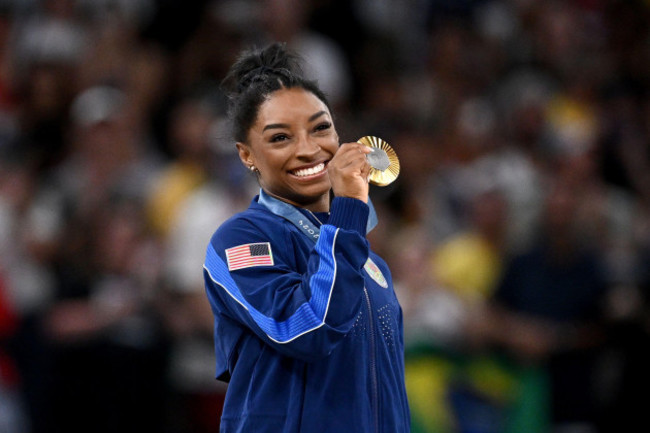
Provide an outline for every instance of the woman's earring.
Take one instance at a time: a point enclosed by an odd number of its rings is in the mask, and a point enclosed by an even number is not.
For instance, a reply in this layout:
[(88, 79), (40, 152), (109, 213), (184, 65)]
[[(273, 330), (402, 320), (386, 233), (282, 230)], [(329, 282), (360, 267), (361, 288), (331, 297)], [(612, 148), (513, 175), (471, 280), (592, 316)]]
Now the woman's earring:
[(249, 166), (249, 170), (254, 172), (257, 171), (256, 167), (254, 165), (250, 165), (252, 166)]

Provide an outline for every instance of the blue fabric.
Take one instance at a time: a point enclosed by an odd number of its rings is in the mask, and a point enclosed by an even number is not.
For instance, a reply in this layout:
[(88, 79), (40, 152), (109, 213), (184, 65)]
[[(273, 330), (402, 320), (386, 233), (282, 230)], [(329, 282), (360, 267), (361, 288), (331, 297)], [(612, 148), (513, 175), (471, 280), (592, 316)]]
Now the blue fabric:
[(312, 295), (310, 299), (298, 307), (295, 313), (286, 320), (279, 321), (260, 312), (247, 301), (230, 275), (227, 265), (218, 255), (212, 246), (209, 246), (206, 254), (205, 267), (211, 280), (228, 292), (230, 296), (247, 310), (255, 322), (271, 339), (279, 343), (285, 343), (292, 340), (301, 335), (318, 327), (323, 324), (334, 281), (335, 271), (335, 262), (332, 250), (333, 242), (336, 236), (336, 229), (330, 226), (325, 226), (315, 247), (319, 252), (320, 262), (318, 271), (311, 276), (310, 283), (312, 290)]
[[(404, 384), (402, 313), (393, 289), (389, 271), (384, 261), (370, 250), (365, 234), (369, 209), (362, 201), (351, 199), (335, 199), (315, 245), (296, 225), (253, 200), (249, 209), (231, 218), (216, 231), (207, 250), (204, 271), (207, 293), (215, 318), (216, 376), (229, 383), (221, 424), (221, 432), (386, 432), (405, 433), (409, 431), (409, 413)], [(274, 263), (228, 271), (225, 249), (256, 242), (270, 242)], [(381, 287), (363, 268), (370, 257), (388, 282), (388, 288)], [(318, 215), (322, 222), (328, 215)]]

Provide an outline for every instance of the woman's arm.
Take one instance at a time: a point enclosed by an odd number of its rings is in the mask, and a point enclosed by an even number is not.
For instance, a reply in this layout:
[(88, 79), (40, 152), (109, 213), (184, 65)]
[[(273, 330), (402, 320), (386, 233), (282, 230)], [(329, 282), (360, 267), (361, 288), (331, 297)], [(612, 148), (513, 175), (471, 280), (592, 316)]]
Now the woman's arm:
[[(352, 327), (361, 305), (364, 282), (362, 270), (370, 252), (365, 236), (365, 228), (368, 216), (368, 205), (356, 199), (337, 197), (332, 203), (329, 223), (321, 227), (320, 237), (310, 253), (306, 273), (298, 273), (291, 262), (295, 251), (285, 251), (288, 246), (271, 241), (268, 230), (286, 230), (282, 224), (262, 230), (254, 225), (240, 223), (217, 232), (208, 248), (204, 270), (208, 295), (219, 327), (219, 317), (224, 316), (249, 329), (281, 353), (308, 361), (327, 356)], [(255, 259), (244, 256), (243, 262), (234, 262), (232, 254), (229, 267), (227, 250), (249, 244), (255, 245)], [(239, 268), (242, 264), (251, 266)]]

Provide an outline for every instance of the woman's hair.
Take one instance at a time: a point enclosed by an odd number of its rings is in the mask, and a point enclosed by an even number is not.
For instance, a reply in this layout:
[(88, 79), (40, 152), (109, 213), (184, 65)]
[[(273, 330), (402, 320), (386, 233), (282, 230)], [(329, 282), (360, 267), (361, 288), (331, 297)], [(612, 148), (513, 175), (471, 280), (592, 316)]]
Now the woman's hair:
[(294, 53), (289, 51), (283, 43), (274, 43), (262, 49), (255, 48), (244, 51), (238, 59), (232, 66), (221, 84), (228, 97), (229, 101), (228, 115), (232, 123), (234, 139), (239, 142), (246, 142), (249, 130), (257, 117), (260, 105), (274, 92), (283, 88), (301, 88), (312, 93), (317, 97), (329, 108), (329, 104), (325, 95), (319, 88), (315, 81), (309, 80), (304, 77), (300, 64), (301, 59)]

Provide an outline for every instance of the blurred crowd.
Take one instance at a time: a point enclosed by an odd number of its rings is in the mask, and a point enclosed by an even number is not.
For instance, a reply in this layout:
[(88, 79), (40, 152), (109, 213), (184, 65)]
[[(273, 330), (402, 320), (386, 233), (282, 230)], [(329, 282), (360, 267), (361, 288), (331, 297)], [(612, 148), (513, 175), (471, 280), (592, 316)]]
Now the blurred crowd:
[(242, 48), (282, 40), (308, 60), (308, 71), (330, 97), (342, 143), (367, 135), (381, 136), (395, 148), (402, 164), (399, 180), (385, 188), (372, 187), (371, 196), (381, 218), (370, 239), (374, 249), (388, 260), (405, 315), (407, 382), (415, 432), (534, 432), (575, 433), (641, 431), (649, 425), (642, 396), (650, 384), (650, 99), (650, 2), (642, 0), (238, 0), (0, 0), (0, 433), (115, 432), (216, 432), (225, 386), (214, 380), (212, 317), (204, 294), (201, 266), (209, 236), (224, 219), (247, 205), (259, 187), (239, 162), (225, 116), (226, 102), (218, 84)]

